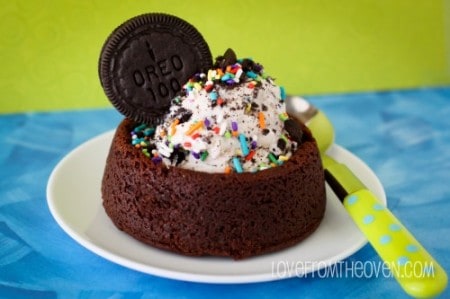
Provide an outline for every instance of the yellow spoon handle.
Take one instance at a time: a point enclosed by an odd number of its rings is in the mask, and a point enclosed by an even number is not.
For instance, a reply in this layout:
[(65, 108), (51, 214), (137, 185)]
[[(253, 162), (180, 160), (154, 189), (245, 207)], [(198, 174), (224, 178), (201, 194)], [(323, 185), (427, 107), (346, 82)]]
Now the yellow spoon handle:
[(444, 270), (400, 222), (384, 205), (382, 205), (373, 193), (366, 189), (362, 189), (346, 196), (344, 200), (344, 206), (354, 221), (367, 238), (382, 259), (391, 270), (393, 275), (402, 287), (409, 295), (419, 298), (425, 298), (437, 296), (446, 288), (447, 282), (447, 276)]

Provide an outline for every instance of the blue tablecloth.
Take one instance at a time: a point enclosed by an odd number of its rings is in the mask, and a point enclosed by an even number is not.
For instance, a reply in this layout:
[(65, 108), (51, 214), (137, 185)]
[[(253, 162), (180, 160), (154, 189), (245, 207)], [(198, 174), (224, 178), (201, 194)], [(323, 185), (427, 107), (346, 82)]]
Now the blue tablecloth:
[[(86, 250), (64, 233), (54, 220), (47, 207), (45, 190), (48, 178), (53, 168), (69, 151), (97, 134), (115, 128), (122, 117), (113, 109), (88, 110), (0, 115), (0, 298), (144, 298), (238, 297), (275, 298), (290, 297), (315, 298), (407, 298), (393, 278), (372, 275), (367, 277), (318, 277), (294, 278), (272, 282), (228, 285), (193, 283), (162, 278), (137, 272), (112, 263)], [(450, 88), (431, 88), (400, 91), (307, 97), (310, 101), (325, 112), (336, 126), (336, 142), (345, 147), (364, 160), (379, 177), (386, 190), (389, 207), (404, 223), (449, 273), (450, 265)], [(369, 244), (351, 256), (346, 261), (380, 261)], [(448, 288), (441, 298), (450, 298)]]

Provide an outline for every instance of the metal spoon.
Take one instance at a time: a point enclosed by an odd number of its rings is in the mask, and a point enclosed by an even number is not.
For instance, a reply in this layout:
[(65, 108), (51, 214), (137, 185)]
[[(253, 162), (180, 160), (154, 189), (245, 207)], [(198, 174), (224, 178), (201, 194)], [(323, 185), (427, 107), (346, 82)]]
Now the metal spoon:
[(335, 160), (326, 153), (327, 149), (334, 143), (334, 128), (325, 114), (300, 97), (287, 97), (286, 102), (286, 110), (289, 115), (303, 122), (308, 126), (316, 140), (320, 151), (325, 174), (326, 181), (341, 201), (351, 217), (384, 262), (390, 269), (393, 275), (406, 293), (414, 297), (421, 298), (434, 297), (443, 292), (447, 285), (447, 274), (437, 262), (401, 223), (352, 172), (347, 166)]

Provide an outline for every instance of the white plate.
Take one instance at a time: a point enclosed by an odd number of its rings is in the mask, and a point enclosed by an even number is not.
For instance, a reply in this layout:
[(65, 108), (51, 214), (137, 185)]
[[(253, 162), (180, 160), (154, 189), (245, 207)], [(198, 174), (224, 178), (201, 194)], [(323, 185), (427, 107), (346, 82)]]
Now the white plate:
[[(114, 133), (108, 132), (94, 138), (79, 146), (60, 161), (51, 174), (47, 187), (47, 199), (50, 210), (57, 222), (67, 234), (89, 250), (117, 264), (146, 273), (181, 280), (214, 283), (242, 283), (268, 281), (303, 275), (320, 269), (344, 259), (358, 250), (365, 244), (366, 240), (346, 213), (342, 205), (327, 186), (327, 203), (325, 216), (319, 228), (308, 238), (296, 246), (274, 253), (239, 261), (226, 258), (200, 257), (187, 257), (156, 249), (139, 242), (116, 228), (104, 212), (100, 192), (101, 180), (109, 147)], [(336, 159), (343, 162), (386, 204), (386, 199), (383, 187), (374, 173), (358, 158), (340, 146), (334, 145), (328, 153)]]

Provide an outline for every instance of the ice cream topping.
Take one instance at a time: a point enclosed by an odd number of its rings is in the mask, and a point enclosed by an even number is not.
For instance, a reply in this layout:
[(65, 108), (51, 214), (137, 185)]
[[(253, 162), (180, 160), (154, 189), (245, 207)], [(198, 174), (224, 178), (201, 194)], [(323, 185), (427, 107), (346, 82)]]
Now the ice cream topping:
[(284, 100), (286, 96), (283, 87), (277, 86), (272, 78), (264, 74), (262, 66), (250, 59), (237, 59), (232, 50), (227, 50), (224, 55), (217, 58), (214, 67), (207, 72), (197, 74), (184, 85), (182, 94), (174, 98), (171, 107), (162, 124), (154, 128), (143, 125), (138, 126), (131, 132), (133, 145), (142, 149), (143, 153), (157, 163), (163, 163), (168, 166), (175, 166), (193, 170), (213, 173), (246, 172), (254, 172), (281, 165), (288, 160), (302, 139), (301, 127), (286, 114)]

